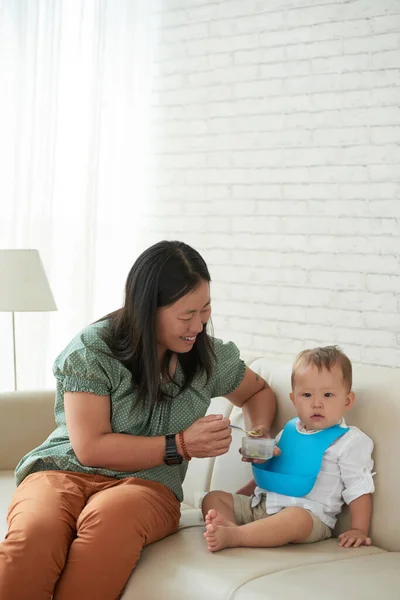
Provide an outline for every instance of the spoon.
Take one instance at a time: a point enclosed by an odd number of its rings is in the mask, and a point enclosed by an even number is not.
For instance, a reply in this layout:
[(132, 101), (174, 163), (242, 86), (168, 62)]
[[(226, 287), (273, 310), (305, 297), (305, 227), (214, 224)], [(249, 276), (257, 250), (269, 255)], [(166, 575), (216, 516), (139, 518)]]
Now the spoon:
[(230, 424), (229, 426), (230, 428), (239, 430), (243, 432), (247, 435), (251, 437), (260, 437), (262, 436), (264, 432), (261, 430), (254, 430), (248, 431), (243, 428), (239, 426)]

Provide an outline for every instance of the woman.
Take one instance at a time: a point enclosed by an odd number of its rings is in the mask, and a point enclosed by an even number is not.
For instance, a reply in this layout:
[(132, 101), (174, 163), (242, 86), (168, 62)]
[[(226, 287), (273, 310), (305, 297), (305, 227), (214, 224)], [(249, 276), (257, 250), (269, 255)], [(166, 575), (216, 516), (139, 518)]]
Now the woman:
[(69, 600), (76, 598), (115, 600), (120, 596), (144, 546), (175, 532), (179, 523), (183, 483), (189, 459), (221, 455), (228, 451), (231, 441), (229, 420), (221, 415), (205, 415), (212, 397), (223, 395), (243, 409), (248, 427), (262, 426), (268, 431), (275, 413), (275, 399), (268, 385), (241, 362), (236, 345), (211, 338), (205, 330), (211, 314), (210, 276), (205, 262), (196, 251), (184, 243), (163, 241), (149, 248), (137, 260), (128, 275), (124, 307), (89, 326), (76, 336), (56, 360), (54, 370), (57, 381), (55, 412), (58, 427), (45, 442), (22, 459), (16, 469), (17, 487), (8, 514), (9, 533), (0, 547), (0, 599), (8, 600)]

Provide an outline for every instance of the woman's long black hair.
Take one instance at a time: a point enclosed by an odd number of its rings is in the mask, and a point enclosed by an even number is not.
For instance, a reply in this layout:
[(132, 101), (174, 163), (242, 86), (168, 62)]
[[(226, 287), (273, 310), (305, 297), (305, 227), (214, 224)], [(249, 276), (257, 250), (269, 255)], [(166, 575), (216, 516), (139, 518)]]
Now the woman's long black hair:
[[(185, 295), (195, 290), (204, 281), (210, 282), (211, 278), (206, 263), (198, 252), (185, 243), (177, 241), (162, 241), (150, 247), (140, 255), (130, 270), (126, 283), (124, 304), (122, 308), (104, 318), (111, 319), (106, 341), (114, 357), (119, 360), (131, 371), (133, 380), (138, 389), (138, 398), (143, 402), (153, 404), (160, 401), (165, 401), (168, 396), (161, 394), (160, 385), (160, 370), (157, 348), (156, 325), (156, 312), (158, 308), (169, 306)], [(212, 339), (208, 336), (205, 325), (203, 329), (198, 335), (191, 351), (177, 355), (184, 374), (184, 382), (181, 391), (189, 386), (196, 373), (206, 372), (207, 379), (211, 374), (213, 354)], [(161, 374), (167, 374), (172, 352), (167, 350), (161, 370)]]

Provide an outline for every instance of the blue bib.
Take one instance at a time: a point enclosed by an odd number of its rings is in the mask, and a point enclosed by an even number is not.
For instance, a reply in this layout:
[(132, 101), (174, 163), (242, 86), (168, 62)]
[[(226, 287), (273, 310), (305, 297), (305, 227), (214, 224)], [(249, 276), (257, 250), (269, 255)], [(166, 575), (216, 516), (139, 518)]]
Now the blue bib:
[(263, 489), (285, 495), (297, 497), (302, 497), (308, 494), (314, 486), (321, 467), (323, 455), (329, 446), (337, 439), (346, 433), (350, 429), (336, 425), (313, 434), (306, 435), (299, 432), (296, 427), (297, 417), (287, 423), (284, 429), (278, 445), (282, 452), (280, 456), (274, 457), (262, 464), (252, 464), (253, 474), (256, 484)]

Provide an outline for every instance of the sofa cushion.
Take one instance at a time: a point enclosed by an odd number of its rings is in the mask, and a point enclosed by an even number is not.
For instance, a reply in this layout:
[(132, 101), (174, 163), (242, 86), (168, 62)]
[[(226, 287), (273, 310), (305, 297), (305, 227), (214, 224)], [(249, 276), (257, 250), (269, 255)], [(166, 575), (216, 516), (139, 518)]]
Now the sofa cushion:
[(0, 471), (0, 541), (3, 540), (6, 534), (7, 530), (6, 515), (7, 517), (8, 508), (13, 494), (16, 487), (13, 471)]
[[(188, 527), (182, 529), (176, 534), (145, 548), (142, 552), (140, 561), (127, 585), (123, 596), (124, 600), (134, 600), (138, 598), (149, 600), (159, 600), (161, 591), (163, 600), (174, 600), (186, 598), (193, 600), (227, 600), (235, 597), (235, 593), (253, 579), (263, 577), (271, 573), (284, 571), (305, 566), (305, 571), (310, 567), (332, 561), (338, 561), (339, 569), (348, 559), (388, 553), (376, 547), (353, 549), (345, 549), (337, 547), (337, 540), (330, 540), (308, 545), (293, 545), (276, 549), (245, 549), (241, 548), (229, 549), (216, 553), (208, 552), (203, 535), (204, 527)], [(354, 593), (349, 593), (349, 597), (355, 598)], [(299, 598), (298, 592), (294, 597)], [(309, 598), (306, 594), (302, 598)]]
[(317, 564), (287, 569), (247, 582), (231, 596), (231, 600), (286, 600), (291, 597), (300, 600), (336, 600), (347, 597), (353, 600), (376, 600), (380, 598), (384, 600), (400, 600), (400, 553), (387, 553), (375, 555), (351, 557), (347, 560), (340, 560), (332, 562), (325, 562)]
[(0, 394), (0, 471), (14, 469), (19, 461), (26, 453), (42, 443), (55, 428), (54, 409), (55, 391), (25, 391)]

